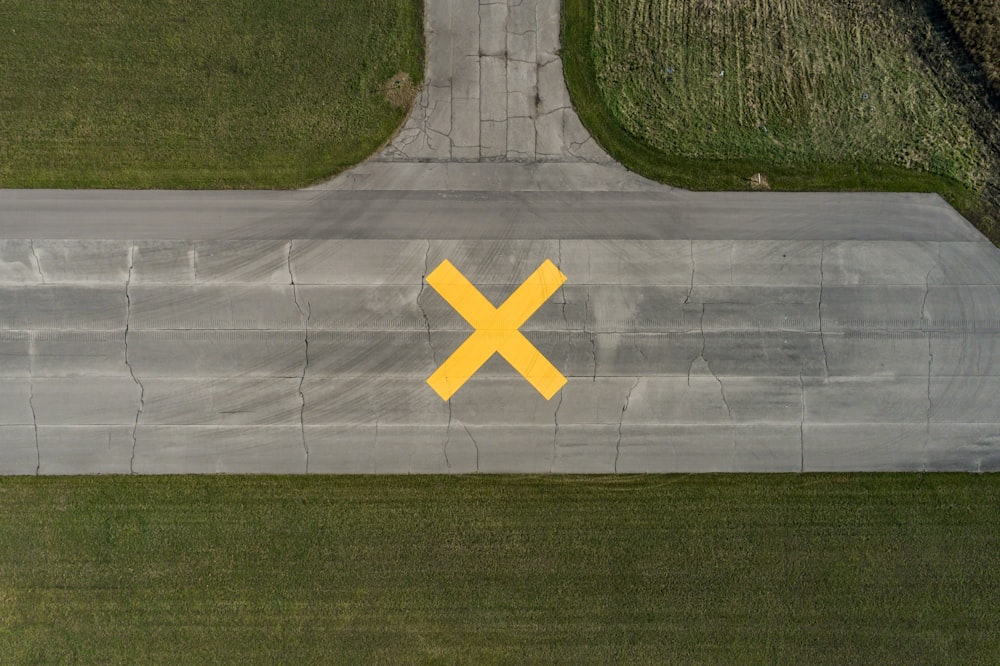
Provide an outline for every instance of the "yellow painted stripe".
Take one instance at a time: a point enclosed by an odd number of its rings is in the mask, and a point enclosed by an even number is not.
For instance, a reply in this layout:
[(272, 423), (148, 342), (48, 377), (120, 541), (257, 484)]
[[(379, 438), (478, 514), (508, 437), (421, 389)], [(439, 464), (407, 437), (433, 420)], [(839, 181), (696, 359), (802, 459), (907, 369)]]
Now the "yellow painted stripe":
[(447, 259), (427, 276), (427, 282), (476, 330), (426, 381), (443, 400), (448, 400), (495, 353), (500, 353), (545, 399), (550, 399), (566, 384), (566, 379), (518, 330), (567, 279), (550, 260), (546, 260), (499, 308), (495, 308)]

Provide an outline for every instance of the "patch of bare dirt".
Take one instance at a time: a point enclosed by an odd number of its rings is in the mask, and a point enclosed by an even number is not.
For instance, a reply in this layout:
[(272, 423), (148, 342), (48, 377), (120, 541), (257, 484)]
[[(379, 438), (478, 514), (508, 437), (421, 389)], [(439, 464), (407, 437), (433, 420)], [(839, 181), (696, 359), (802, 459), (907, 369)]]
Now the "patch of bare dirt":
[(385, 87), (386, 99), (394, 108), (407, 108), (411, 105), (417, 94), (418, 90), (407, 73), (402, 71), (397, 73), (387, 81)]

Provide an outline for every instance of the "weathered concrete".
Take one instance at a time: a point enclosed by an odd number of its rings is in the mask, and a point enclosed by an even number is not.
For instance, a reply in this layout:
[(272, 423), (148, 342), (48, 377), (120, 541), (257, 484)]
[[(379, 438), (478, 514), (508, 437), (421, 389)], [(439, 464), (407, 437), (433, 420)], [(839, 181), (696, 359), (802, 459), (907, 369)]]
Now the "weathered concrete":
[(559, 52), (560, 0), (431, 0), (426, 6), (427, 56), (424, 85), (403, 128), (376, 157), (315, 189), (520, 191), (525, 190), (612, 190), (629, 191), (664, 188), (621, 168), (596, 143), (575, 115), (564, 80)]
[[(108, 239), (160, 241), (136, 251), (147, 254), (147, 273), (167, 273), (180, 282), (191, 282), (194, 272), (193, 255), (183, 249), (193, 240), (291, 240), (296, 239), (389, 240), (692, 240), (962, 241), (985, 242), (984, 236), (935, 194), (698, 192), (671, 190), (640, 192), (596, 191), (509, 192), (325, 191), (268, 192), (196, 191), (150, 192), (122, 191), (0, 190), (0, 239)], [(947, 261), (948, 270), (960, 274), (955, 279), (995, 281), (998, 268), (977, 255), (966, 261)], [(37, 273), (33, 257), (9, 263), (0, 255), (0, 271), (11, 272), (13, 281)]]
[[(1000, 469), (1000, 252), (984, 241), (559, 241), (298, 240), (284, 243), (246, 241), (0, 242), (0, 352), (0, 472), (22, 474), (216, 472), (601, 472)], [(499, 357), (492, 358), (448, 403), (437, 397), (424, 380), (469, 334), (469, 326), (422, 278), (446, 257), (498, 304), (546, 257), (555, 261), (570, 279), (522, 328), (527, 336), (569, 379), (553, 400), (545, 401)]]
[[(587, 134), (570, 106), (558, 55), (558, 0), (429, 1), (427, 82), (404, 129), (377, 157), (316, 188), (298, 192), (218, 192), (0, 191), (0, 284), (0, 474), (225, 473), (636, 472), (1000, 469), (1000, 253), (936, 194), (691, 193), (658, 186), (613, 164)], [(424, 380), (468, 336), (470, 328), (423, 279), (447, 257), (497, 304), (546, 258), (558, 264), (569, 280), (521, 329), (569, 380), (548, 402), (497, 356), (487, 362), (448, 403), (439, 399)]]

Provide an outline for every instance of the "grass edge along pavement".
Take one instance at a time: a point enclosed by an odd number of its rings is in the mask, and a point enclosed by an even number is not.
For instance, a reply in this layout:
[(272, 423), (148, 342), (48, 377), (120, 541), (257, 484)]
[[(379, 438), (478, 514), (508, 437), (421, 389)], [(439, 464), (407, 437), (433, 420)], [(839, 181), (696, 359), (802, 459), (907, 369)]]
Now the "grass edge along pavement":
[(628, 169), (646, 177), (671, 185), (697, 191), (725, 191), (748, 190), (751, 175), (766, 172), (772, 189), (787, 191), (846, 191), (937, 192), (996, 244), (1000, 244), (1000, 210), (982, 196), (959, 181), (925, 171), (913, 170), (887, 163), (854, 163), (769, 164), (760, 160), (738, 160), (699, 159), (667, 154), (632, 135), (614, 116), (605, 103), (599, 87), (592, 49), (595, 22), (593, 0), (563, 0), (561, 20), (561, 54), (565, 78), (574, 108), (581, 121), (598, 143), (616, 160)]
[(806, 474), (802, 475), (349, 477), (331, 476), (0, 477), (0, 663), (79, 661), (86, 663), (196, 663), (467, 662), (574, 663), (998, 663), (1000, 644), (995, 611), (1000, 598), (1000, 474)]

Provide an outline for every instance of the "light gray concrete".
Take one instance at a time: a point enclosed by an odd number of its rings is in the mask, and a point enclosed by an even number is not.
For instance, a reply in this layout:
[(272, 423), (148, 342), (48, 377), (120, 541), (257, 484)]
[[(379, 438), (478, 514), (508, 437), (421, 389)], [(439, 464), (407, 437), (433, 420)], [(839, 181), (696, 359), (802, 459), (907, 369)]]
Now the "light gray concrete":
[[(964, 241), (560, 240), (393, 240), (0, 242), (0, 442), (0, 472), (12, 474), (283, 472), (299, 473), (630, 472), (1000, 469), (1000, 252), (989, 243)], [(446, 257), (498, 304), (546, 257), (558, 264), (569, 280), (523, 327), (526, 337), (569, 378), (566, 386), (548, 402), (497, 356), (487, 362), (449, 402), (441, 401), (424, 380), (469, 335), (470, 327), (422, 278)]]
[(624, 170), (605, 153), (584, 128), (573, 109), (564, 80), (559, 52), (560, 0), (432, 0), (426, 4), (425, 21), (427, 48), (424, 85), (403, 128), (373, 159), (314, 189), (513, 191), (660, 190), (664, 187)]
[[(0, 239), (65, 239), (178, 240), (179, 246), (140, 248), (141, 252), (162, 254), (159, 260), (152, 256), (147, 272), (165, 271), (189, 282), (194, 270), (193, 255), (179, 251), (190, 240), (384, 239), (391, 240), (455, 239), (510, 240), (667, 240), (988, 241), (938, 195), (862, 193), (703, 193), (672, 190), (649, 192), (558, 192), (350, 191), (298, 192), (0, 190)], [(992, 280), (998, 269), (988, 261), (981, 267), (968, 261), (950, 261), (948, 270), (959, 274), (956, 279)], [(37, 273), (34, 257), (7, 260), (0, 255), (0, 270), (18, 277)]]
[[(275, 473), (647, 472), (1000, 469), (1000, 253), (936, 194), (691, 193), (655, 185), (615, 165), (590, 139), (569, 104), (558, 54), (558, 0), (432, 1), (427, 3), (428, 64), (425, 86), (403, 130), (379, 155), (328, 183), (300, 192), (0, 191), (0, 363), (0, 474), (133, 473)], [(424, 380), (468, 336), (470, 327), (423, 279), (444, 259), (451, 260), (494, 304), (502, 301), (546, 258), (556, 263), (569, 279), (522, 327), (525, 335), (569, 380), (548, 402), (497, 356), (488, 361), (449, 402), (441, 401)]]

